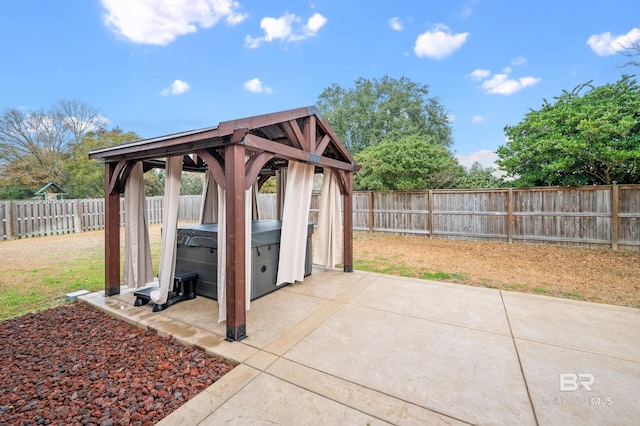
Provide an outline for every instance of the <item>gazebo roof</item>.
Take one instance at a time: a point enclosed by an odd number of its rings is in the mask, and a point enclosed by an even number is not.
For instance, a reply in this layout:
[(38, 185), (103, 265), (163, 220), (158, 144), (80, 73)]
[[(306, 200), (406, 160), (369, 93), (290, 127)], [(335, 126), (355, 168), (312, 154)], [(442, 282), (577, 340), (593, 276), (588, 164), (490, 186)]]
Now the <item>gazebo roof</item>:
[[(354, 159), (322, 117), (315, 106), (311, 106), (222, 122), (214, 126), (151, 138), (112, 147), (90, 151), (89, 157), (104, 162), (116, 162), (138, 160), (144, 160), (148, 168), (164, 166), (154, 160), (169, 156), (184, 155), (184, 169), (194, 171), (207, 169), (206, 153), (217, 158), (228, 144), (243, 144), (248, 151), (273, 154), (272, 158), (262, 166), (260, 174), (267, 174), (286, 165), (289, 159), (347, 171), (355, 171), (356, 167)], [(194, 159), (191, 154), (204, 154)]]

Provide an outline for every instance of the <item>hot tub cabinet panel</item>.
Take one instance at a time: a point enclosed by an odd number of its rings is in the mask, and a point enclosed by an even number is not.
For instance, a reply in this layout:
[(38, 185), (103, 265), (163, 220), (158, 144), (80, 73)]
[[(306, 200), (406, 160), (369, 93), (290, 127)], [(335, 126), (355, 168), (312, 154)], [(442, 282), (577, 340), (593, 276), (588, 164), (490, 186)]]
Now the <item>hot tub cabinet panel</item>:
[(196, 294), (210, 298), (217, 299), (217, 267), (218, 261), (217, 248), (191, 246), (178, 242), (177, 246), (176, 263), (176, 271), (190, 271), (198, 274), (196, 285)]
[[(176, 269), (198, 273), (196, 293), (202, 296), (217, 299), (217, 272), (218, 264), (217, 245), (218, 223), (184, 226), (178, 228), (176, 265)], [(252, 221), (251, 259), (252, 263), (252, 278), (251, 301), (279, 289), (276, 284), (280, 245), (281, 221), (274, 220)], [(305, 276), (311, 275), (311, 253), (313, 224), (309, 223), (307, 231), (307, 242), (305, 262)]]

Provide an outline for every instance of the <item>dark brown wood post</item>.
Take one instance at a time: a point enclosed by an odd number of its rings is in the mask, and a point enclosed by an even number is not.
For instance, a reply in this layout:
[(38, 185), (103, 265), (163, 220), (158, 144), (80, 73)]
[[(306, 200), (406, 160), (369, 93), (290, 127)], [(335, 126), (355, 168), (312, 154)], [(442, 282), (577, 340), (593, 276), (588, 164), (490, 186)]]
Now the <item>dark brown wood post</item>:
[(246, 318), (245, 261), (246, 257), (245, 246), (245, 232), (251, 232), (245, 229), (245, 150), (243, 145), (233, 144), (225, 147), (225, 176), (226, 198), (226, 280), (225, 284), (226, 298), (226, 340), (231, 341), (238, 341), (246, 338)]
[[(120, 202), (118, 190), (111, 183), (113, 179), (117, 179), (115, 172), (117, 163), (108, 161), (105, 165), (105, 292), (106, 296), (118, 295), (120, 291)], [(114, 190), (110, 190), (113, 186)]]
[(345, 190), (343, 194), (344, 221), (343, 234), (344, 262), (343, 271), (345, 272), (353, 272), (353, 189), (353, 172), (348, 172), (344, 173)]

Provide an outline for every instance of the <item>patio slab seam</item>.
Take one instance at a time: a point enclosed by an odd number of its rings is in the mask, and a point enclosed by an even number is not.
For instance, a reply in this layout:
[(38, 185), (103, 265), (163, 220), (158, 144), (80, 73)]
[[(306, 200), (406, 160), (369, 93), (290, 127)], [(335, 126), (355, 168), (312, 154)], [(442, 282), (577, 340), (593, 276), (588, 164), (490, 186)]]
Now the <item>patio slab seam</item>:
[(279, 357), (285, 354), (315, 330), (321, 326), (346, 305), (343, 303), (332, 300), (328, 300), (327, 302), (311, 313), (305, 318), (293, 326), (264, 346), (259, 350), (271, 353)]
[(626, 362), (630, 362), (636, 364), (640, 364), (640, 360), (626, 358), (620, 357), (605, 353), (599, 352), (589, 351), (571, 346), (563, 345), (556, 344), (541, 340), (531, 338), (515, 336), (514, 334), (514, 341), (524, 341), (538, 344), (550, 347), (573, 351), (586, 354), (593, 355), (616, 360)]
[[(380, 396), (401, 403), (402, 407), (399, 417), (409, 407), (413, 407), (430, 412), (442, 417), (466, 424), (473, 424), (466, 421), (438, 411), (432, 408), (421, 406), (414, 403), (390, 394), (346, 379), (318, 369), (287, 358), (283, 356), (278, 358), (283, 360), (288, 363), (292, 363), (302, 368), (311, 370), (317, 374), (323, 376), (328, 377), (335, 381), (344, 383), (349, 385), (350, 390), (355, 391), (362, 392)], [(399, 419), (392, 419), (374, 412), (371, 410), (368, 411), (362, 408), (358, 408), (355, 403), (336, 397), (334, 397), (305, 384), (288, 378), (281, 374), (275, 374), (273, 366), (277, 363), (275, 362), (265, 369), (264, 373), (325, 398), (329, 399), (335, 402), (349, 407), (362, 413), (376, 418), (382, 421), (397, 424)]]
[(537, 414), (531, 393), (531, 389), (527, 380), (522, 361), (518, 347), (513, 332), (508, 312), (502, 295), (502, 291), (499, 290), (500, 297), (506, 318), (510, 333), (511, 339), (517, 359), (520, 370), (522, 380), (523, 380), (529, 401), (530, 406), (533, 414), (536, 425), (539, 425), (538, 414)]

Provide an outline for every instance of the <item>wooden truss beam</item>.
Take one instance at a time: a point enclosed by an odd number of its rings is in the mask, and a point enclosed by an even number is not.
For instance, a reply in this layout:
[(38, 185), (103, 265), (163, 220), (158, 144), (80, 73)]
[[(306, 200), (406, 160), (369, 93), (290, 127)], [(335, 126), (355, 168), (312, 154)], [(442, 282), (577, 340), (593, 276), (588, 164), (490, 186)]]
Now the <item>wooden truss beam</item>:
[(275, 156), (289, 160), (299, 161), (336, 169), (343, 170), (353, 171), (355, 167), (355, 163), (349, 163), (325, 157), (319, 156), (303, 150), (268, 140), (252, 134), (247, 134), (242, 144), (257, 151), (266, 151), (275, 154)]

